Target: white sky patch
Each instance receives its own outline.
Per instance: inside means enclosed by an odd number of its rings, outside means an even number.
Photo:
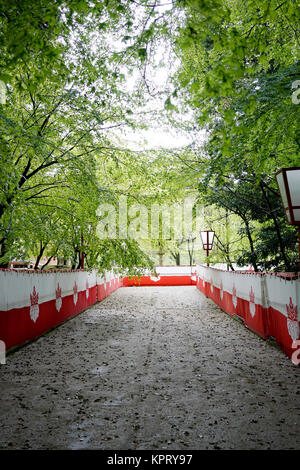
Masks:
[[[146,150],[162,148],[170,149],[173,148],[177,148],[189,145],[192,140],[188,136],[184,135],[176,134],[170,131],[159,130],[155,129],[150,129],[146,130],[141,130],[134,132],[127,132],[125,136],[122,134],[122,140],[127,143],[128,148],[135,151],[142,150]]]
[[[120,132],[116,131],[115,132],[116,137],[120,140],[125,147],[131,150],[136,151],[163,149],[176,149],[188,146],[193,143],[195,143],[199,146],[203,145],[207,137],[207,134],[205,130],[199,131],[195,133],[193,132],[187,132],[176,130],[176,131],[171,128],[154,128],[150,127],[149,129],[141,130],[129,130]]]
[[[141,122],[149,128],[133,130],[125,124],[121,129],[108,129],[111,138],[115,137],[121,147],[136,151],[163,149],[178,149],[189,145],[196,141],[202,143],[204,138],[201,132],[196,135],[183,130],[178,127],[174,129],[163,114],[164,104],[167,98],[171,97],[172,104],[176,105],[176,98],[172,95],[174,91],[174,85],[172,81],[172,76],[180,66],[180,62],[173,50],[172,44],[160,38],[152,48],[147,51],[149,55],[145,65],[141,64],[136,68],[128,67],[121,62],[117,71],[124,75],[125,79],[120,89],[129,96],[140,89],[141,84],[146,86],[145,95],[147,97],[142,107],[134,106],[132,110],[132,117],[137,123]],[[126,36],[126,30],[119,30],[100,33],[96,30],[90,34],[90,49],[91,55],[97,57],[97,53],[103,49],[105,53],[120,53],[130,46],[135,39],[136,31]],[[155,8],[160,15],[173,8],[173,2],[169,0],[163,0],[156,4]],[[142,27],[140,22],[144,11],[142,6],[139,13],[139,7],[134,5],[133,18],[136,23],[137,29]],[[79,46],[74,44],[80,40],[80,35],[76,33],[72,39],[70,56],[76,64],[75,50]],[[184,115],[180,117],[180,121],[192,122],[191,116]],[[100,77],[99,87],[102,86]]]

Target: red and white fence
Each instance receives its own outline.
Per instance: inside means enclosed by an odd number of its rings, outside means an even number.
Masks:
[[[121,282],[118,275],[110,271],[103,277],[97,276],[95,271],[90,272],[85,270],[44,272],[7,270],[0,270],[0,340],[4,342],[7,350],[15,346],[21,345],[25,342],[33,339],[81,312],[98,300],[102,300],[109,295],[120,286]]]
[[[109,271],[111,272],[107,272],[104,276],[96,276],[97,297],[97,301],[100,301],[107,297],[113,292],[123,285],[123,281],[121,277],[117,274],[112,271]]]
[[[91,305],[104,299],[121,286],[161,286],[194,285],[215,302],[223,310],[229,314],[240,316],[248,328],[264,338],[273,337],[284,352],[291,357],[300,341],[300,313],[298,308],[300,297],[300,278],[295,279],[263,273],[247,273],[223,271],[218,269],[197,265],[196,267],[186,266],[174,266],[156,267],[157,277],[148,271],[141,277],[126,277],[122,279],[115,272],[108,272],[102,277],[96,273],[83,270],[42,272],[9,270],[0,270],[0,343],[4,342],[7,350],[33,339],[81,312]]]
[[[150,272],[146,272],[140,277],[135,276],[133,277],[127,277],[123,278],[123,286],[165,286],[188,285],[196,285],[195,279],[193,275],[194,268],[190,266],[161,266],[156,268],[157,276]]]
[[[300,297],[300,278],[295,278],[265,273],[232,272],[219,270],[214,268],[197,265],[195,271],[197,288],[210,298],[223,310],[231,315],[236,315],[242,318],[247,327],[264,338],[273,337],[281,349],[290,357],[295,351],[297,341],[300,337],[300,315],[298,308]]]

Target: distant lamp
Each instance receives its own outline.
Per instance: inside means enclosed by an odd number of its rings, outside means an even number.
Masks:
[[[276,178],[280,193],[283,207],[288,224],[293,225],[299,226],[298,230],[299,252],[299,272],[300,270],[300,167],[293,167],[289,168],[283,168],[276,173]]]
[[[209,255],[209,251],[212,250],[213,246],[214,234],[216,233],[213,231],[200,231],[201,238],[202,240],[203,248],[206,252],[207,258]],[[207,262],[207,266],[209,266],[208,260]]]

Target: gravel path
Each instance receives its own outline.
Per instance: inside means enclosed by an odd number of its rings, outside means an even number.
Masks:
[[[0,366],[1,393],[0,404],[0,449],[112,449],[116,450],[167,449],[173,450],[204,449],[299,449],[300,370],[278,349],[255,335],[239,322],[225,314],[193,286],[179,287],[155,287],[121,288],[108,298],[34,342],[8,356],[6,365]]]

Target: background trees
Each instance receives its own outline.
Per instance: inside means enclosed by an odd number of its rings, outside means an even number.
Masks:
[[[242,2],[234,0],[229,2],[183,2],[186,18],[177,40],[177,48],[182,64],[177,76],[177,87],[182,93],[182,99],[189,103],[194,112],[195,122],[206,127],[208,136],[203,153],[194,167],[195,177],[199,178],[199,193],[204,202],[221,207],[240,218],[241,226],[240,232],[244,232],[248,239],[248,248],[244,249],[238,259],[242,265],[251,263],[255,269],[283,269],[289,271],[297,268],[296,231],[285,223],[274,175],[279,168],[299,165],[299,109],[292,99],[293,88],[300,73],[299,61],[299,10],[294,2],[269,1],[262,4],[252,1]]]
[[[0,78],[6,87],[5,101],[0,107],[1,192],[0,197],[0,264],[5,267],[9,260],[20,255],[35,258],[35,268],[43,256],[60,256],[72,259],[72,267],[79,267],[83,252],[88,266],[103,265],[107,269],[118,262],[124,267],[137,266],[150,262],[133,241],[118,246],[111,241],[101,245],[96,236],[97,217],[96,210],[100,203],[115,198],[118,191],[102,183],[104,171],[103,164],[109,167],[111,161],[120,161],[120,152],[109,133],[117,127],[134,125],[132,108],[137,98],[136,93],[129,94],[123,86],[123,78],[115,49],[117,45],[112,45],[106,31],[119,32],[119,36],[130,27],[126,8],[119,2],[114,1],[90,3],[86,2],[35,2],[26,3],[17,1],[0,3],[2,54],[0,64]],[[107,255],[98,255],[105,249]]]
[[[107,202],[117,205],[120,195],[126,195],[130,203],[140,201],[149,208],[154,203],[181,203],[186,194],[198,195],[197,202],[207,208],[203,223],[217,225],[215,261],[225,261],[231,269],[236,260],[243,265],[251,263],[254,269],[296,269],[296,232],[285,223],[274,175],[280,167],[299,165],[299,101],[294,99],[299,77],[299,10],[295,2],[272,0],[263,3],[250,0],[211,1],[179,0],[170,2],[121,0],[56,2],[34,1],[29,3],[16,1],[0,2],[0,79],[5,88],[5,102],[0,105],[0,262],[2,266],[21,253],[34,258],[36,267],[43,256],[71,258],[73,267],[79,267],[84,252],[86,264],[109,267],[116,263],[126,266],[152,265],[140,247],[149,253],[158,241],[148,239],[138,244],[130,238],[127,242],[96,239],[97,209],[100,203]],[[138,152],[128,148],[119,130],[143,128],[154,123],[188,131],[194,138],[194,143],[187,148]],[[185,234],[185,241],[178,239],[158,243],[178,261],[182,245],[194,250],[193,234]],[[235,234],[226,228],[229,219],[239,223]],[[168,70],[163,79],[160,74],[163,63]]]

